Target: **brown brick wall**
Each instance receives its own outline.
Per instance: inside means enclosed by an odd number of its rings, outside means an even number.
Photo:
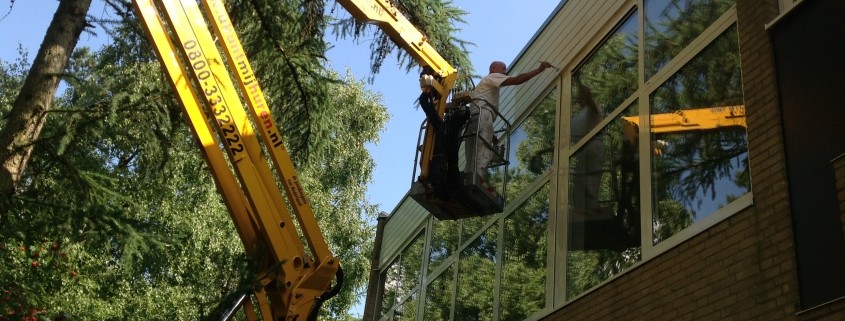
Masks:
[[[797,320],[799,298],[793,238],[785,168],[785,156],[772,48],[765,24],[771,22],[778,14],[777,0],[737,0],[737,7],[740,49],[747,118],[754,205],[642,265],[557,311],[543,320]]]

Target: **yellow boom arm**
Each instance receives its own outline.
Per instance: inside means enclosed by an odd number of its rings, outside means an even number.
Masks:
[[[746,127],[745,113],[745,109],[743,105],[732,106],[704,108],[681,110],[671,113],[658,114],[652,115],[650,120],[652,133],[666,133],[696,130],[716,129],[723,127]],[[639,116],[631,116],[629,117],[622,117],[627,124],[639,126]]]
[[[221,0],[203,0],[202,4],[211,23],[237,81],[237,88],[225,65],[196,0],[165,0],[155,3],[151,0],[134,0],[135,8],[155,48],[172,87],[177,92],[184,112],[207,161],[249,256],[258,262],[260,279],[254,284],[253,299],[242,301],[246,316],[253,321],[256,317],[252,303],[258,304],[258,309],[264,320],[307,320],[327,293],[331,293],[331,283],[339,272],[339,263],[328,248],[275,123]],[[271,158],[299,225],[297,230],[269,165],[263,154],[258,135]],[[308,243],[310,252],[306,252],[299,236],[300,231]],[[246,98],[247,110],[238,93],[238,89]],[[251,123],[248,112],[256,123]],[[219,146],[224,146],[225,156]]]
[[[681,110],[671,113],[655,114],[650,117],[650,127],[649,131],[656,134],[715,129],[730,127],[747,127],[745,115],[745,109],[744,105],[738,105],[734,106],[714,107]],[[626,117],[622,117],[623,123],[623,135],[631,144],[635,144],[638,139],[638,130],[640,123],[639,116],[630,116]],[[658,154],[662,153],[659,147],[655,147],[655,153]]]
[[[197,139],[249,256],[259,263],[259,277],[250,298],[239,303],[249,320],[256,320],[255,305],[263,320],[313,320],[321,301],[332,295],[342,280],[339,263],[328,248],[266,101],[221,0],[201,0],[202,10],[196,0],[133,0],[136,11],[154,46],[172,87],[179,97],[183,111]],[[421,65],[432,68],[437,80],[424,85],[439,93],[435,109],[441,118],[446,111],[446,101],[457,77],[456,70],[437,53],[424,36],[392,4],[384,0],[338,0],[358,21],[376,24]],[[422,149],[421,179],[427,178],[434,147],[434,132],[428,129]],[[298,224],[298,231],[274,177],[273,168],[281,178],[281,183]],[[262,145],[271,158],[272,170],[262,151]],[[300,240],[300,233],[308,245],[308,252]],[[225,55],[226,67],[218,43]],[[332,287],[332,279],[337,279],[336,286]]]

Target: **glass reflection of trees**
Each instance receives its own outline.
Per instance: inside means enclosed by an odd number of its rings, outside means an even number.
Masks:
[[[496,254],[498,231],[498,227],[494,224],[461,251],[460,256],[457,286],[457,295],[455,303],[455,320],[484,321],[493,320],[493,311],[495,276]]]
[[[747,135],[744,127],[734,126],[704,130],[651,135],[653,144],[667,145],[660,155],[652,155],[654,208],[653,225],[655,243],[666,239],[750,191],[747,147]],[[651,115],[695,108],[720,108],[724,106],[743,105],[736,27],[732,27],[720,36],[661,86],[651,94]]]
[[[640,233],[638,187],[639,166],[638,143],[636,117],[637,105],[621,107],[620,103],[631,98],[637,89],[636,56],[637,41],[634,15],[620,26],[572,75],[571,146],[576,149],[569,161],[569,216],[567,264],[567,298],[576,296],[640,260],[641,250],[637,245]],[[659,154],[648,153],[652,160],[652,226],[654,243],[665,240],[750,191],[745,128],[736,126],[694,131],[653,134],[649,136],[652,146],[660,146]],[[690,109],[743,105],[736,31],[734,25],[649,95],[650,115],[654,115]],[[645,78],[655,76],[680,52],[693,42],[734,4],[734,0],[646,0],[645,5]],[[627,233],[629,243],[607,242]],[[584,110],[597,110],[588,116]]]
[[[647,80],[651,77],[697,37],[729,8],[734,4],[736,0],[644,0],[645,26],[644,32],[645,42],[645,74]]]
[[[547,172],[551,167],[553,158],[555,133],[555,115],[557,108],[557,88],[553,88],[547,96],[543,98],[535,108],[508,136],[508,157],[509,161],[507,189],[504,196],[506,201],[510,201],[520,194],[533,183],[535,179]],[[504,167],[499,167],[493,173],[492,180],[497,190],[501,191],[502,175]]]
[[[600,110],[600,115],[608,116],[636,91],[638,87],[637,56],[638,58],[637,14],[634,13],[618,28],[616,32],[601,45],[594,54],[573,73],[573,98],[570,116],[570,123],[572,135],[570,145],[576,144],[598,123],[586,124],[580,121],[586,111],[587,106],[579,102],[579,84],[590,89],[595,104]]]
[[[414,321],[416,320],[417,312],[417,296],[418,292],[415,292],[407,299],[395,309],[394,314],[393,320]]]
[[[429,248],[429,253],[428,273],[432,273],[445,261],[454,254],[458,247],[460,240],[460,233],[458,233],[460,226],[459,222],[449,221],[442,221],[434,219],[432,223],[432,233]]]
[[[634,137],[625,134],[630,132],[629,124],[622,118],[636,115],[637,105],[633,104],[624,110],[601,130],[589,139],[570,159],[570,179],[568,244],[567,261],[567,297],[571,298],[589,289],[640,260],[640,249],[639,245],[640,233],[639,160]],[[591,166],[582,166],[586,162],[598,162],[593,171],[586,170]],[[600,145],[599,155],[595,155],[596,151],[591,145]]]
[[[506,321],[512,320],[516,321],[523,320],[545,306],[545,292],[548,239],[547,235],[549,214],[549,187],[548,182],[535,193],[508,217],[505,219],[504,228],[503,260],[500,293],[499,320]]]
[[[504,220],[504,244],[498,245],[498,229],[496,223],[488,227],[461,251],[458,265],[460,269],[455,310],[455,320],[491,320],[494,311],[493,298],[498,295],[500,299],[498,310],[500,320],[521,320],[544,307],[548,242],[549,198],[549,184],[545,183]],[[442,265],[456,246],[460,234],[463,240],[468,240],[488,223],[484,220],[469,219],[457,224],[446,224],[456,222],[433,222],[433,229],[430,265]],[[426,298],[425,320],[446,320],[450,311],[453,266],[449,266],[444,272],[440,273],[428,287]],[[495,271],[497,251],[503,251],[501,286],[501,293],[495,294]],[[430,276],[441,268],[430,268]],[[457,225],[463,226],[458,233]]]
[[[390,264],[386,270],[381,275],[381,279],[384,280],[381,290],[382,294],[380,295],[381,299],[381,308],[379,311],[379,317],[389,314],[391,309],[394,307],[398,299],[397,295],[399,284],[401,283],[398,260]]]
[[[454,265],[448,267],[444,272],[437,276],[428,286],[426,290],[426,300],[423,320],[430,321],[446,321],[450,320],[451,312],[453,287]]]
[[[498,230],[495,224],[490,226],[461,251],[459,264],[460,270],[455,311],[455,320],[491,320],[494,309],[493,303],[495,282],[496,251],[503,251],[500,303],[498,310],[500,320],[521,320],[544,307],[546,275],[549,208],[549,188],[547,183],[542,186],[518,208],[504,219],[503,246],[497,244]],[[458,244],[470,239],[490,222],[485,218],[464,219],[459,223],[434,221],[430,251],[429,276],[452,255]],[[451,265],[429,285],[426,300],[425,320],[448,320],[451,305],[452,267]]]
[[[623,270],[640,259],[639,192],[639,161],[635,133],[622,117],[637,116],[637,103],[627,106],[621,105],[634,94],[638,87],[637,63],[638,59],[637,13],[632,13],[602,45],[572,75],[572,98],[570,112],[570,144],[575,150],[569,160],[568,230],[567,275],[566,298],[572,298]],[[602,129],[595,130],[602,123]],[[606,122],[606,117],[614,117]]]
[[[416,313],[416,300],[422,265],[422,251],[425,239],[424,232],[420,232],[414,239],[400,254],[381,276],[384,281],[383,284],[382,306],[380,316],[388,315],[392,309],[394,312],[395,319],[408,320],[411,319],[401,318],[400,315],[408,315]]]

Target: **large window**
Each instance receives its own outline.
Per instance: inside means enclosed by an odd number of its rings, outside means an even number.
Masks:
[[[442,321],[451,320],[452,310],[452,301],[454,290],[454,270],[453,265],[447,268],[444,272],[434,277],[434,280],[426,287],[426,300],[423,320]]]
[[[727,204],[750,191],[747,138],[744,123],[744,113],[736,29],[731,27],[651,94],[651,141],[656,150],[652,153],[653,243],[662,241],[715,212]],[[682,130],[676,126],[679,120],[687,122]]]
[[[841,15],[845,10],[845,1],[837,0],[804,1],[800,8],[776,24],[771,32],[777,75],[785,148],[787,183],[789,198],[788,209],[791,213],[800,297],[800,310],[809,310],[816,306],[834,302],[845,296],[845,244],[843,240],[843,199],[845,195],[842,173],[836,170],[838,162],[845,162],[842,155],[845,151],[842,126],[845,121],[845,109],[842,104],[845,99],[845,65],[841,62],[845,54],[845,30],[841,23]]]
[[[518,125],[513,129],[508,137],[508,159],[510,163],[508,167],[507,188],[505,192],[506,202],[512,200],[531,186],[536,179],[546,173],[551,168],[554,151],[555,127],[555,116],[558,103],[557,88],[553,88],[539,103],[529,115]],[[502,170],[506,167],[499,167],[495,173],[493,181],[501,183]],[[504,190],[497,185],[499,191]]]
[[[498,234],[498,227],[494,225],[486,230],[461,252],[459,265],[457,288],[457,295],[455,305],[455,320],[479,321],[484,320],[493,320],[493,314],[496,257]]]
[[[568,111],[570,130],[566,187],[566,258],[557,258],[565,262],[565,299],[571,300],[640,261],[692,235],[689,228],[697,224],[714,224],[713,215],[720,212],[723,218],[737,210],[735,203],[743,204],[751,190],[738,43],[734,16],[725,16],[735,1],[711,0],[646,0],[642,33],[638,32],[638,12],[628,15],[572,72]],[[641,45],[644,56],[643,67],[639,67]],[[673,238],[674,242],[659,244]]]
[[[631,119],[637,119],[637,104],[622,105],[637,89],[637,63],[638,59],[637,14],[630,15],[608,39],[573,73],[572,98],[570,113],[570,141],[574,152],[569,159],[568,191],[568,238],[566,290],[567,297],[573,297],[596,285],[640,260],[639,166],[637,145],[636,128]]]
[[[519,321],[528,317],[545,306],[547,274],[546,270],[548,245],[549,193],[548,183],[540,189],[504,220],[503,245],[503,258],[501,282],[499,297],[499,320]]]
[[[571,145],[577,144],[606,117],[616,109],[638,89],[638,79],[637,64],[638,58],[637,16],[634,12],[619,27],[573,74],[572,102],[569,115],[570,121]]]

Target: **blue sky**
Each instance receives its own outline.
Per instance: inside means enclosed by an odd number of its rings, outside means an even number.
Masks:
[[[408,191],[413,180],[414,152],[419,128],[424,116],[421,110],[416,109],[413,103],[419,92],[416,70],[406,74],[404,69],[394,65],[395,59],[390,56],[368,89],[381,94],[391,116],[386,128],[380,135],[380,142],[367,145],[376,162],[373,181],[368,187],[368,198],[370,203],[379,205],[382,211],[390,212]],[[476,44],[469,48],[471,60],[475,66],[475,74],[486,74],[487,67],[492,60],[502,60],[509,66],[560,2],[556,0],[507,1],[503,0],[454,0],[453,4],[467,11],[466,23],[455,26],[461,30],[457,37]],[[0,23],[0,60],[13,61],[17,56],[18,43],[28,52],[30,61],[34,58],[59,1],[54,0],[17,0],[9,13],[10,0],[0,0],[0,17],[8,14]],[[339,40],[331,36],[327,39],[335,47],[327,53],[331,67],[341,73],[348,67],[357,79],[366,79],[369,75],[369,45],[365,43],[356,44],[349,40]],[[87,46],[95,48],[108,41],[107,36],[101,29],[95,29],[96,35],[83,33],[78,46]],[[105,19],[112,18],[104,8],[102,0],[93,0],[90,15]],[[340,17],[349,17],[339,5],[334,14]]]

